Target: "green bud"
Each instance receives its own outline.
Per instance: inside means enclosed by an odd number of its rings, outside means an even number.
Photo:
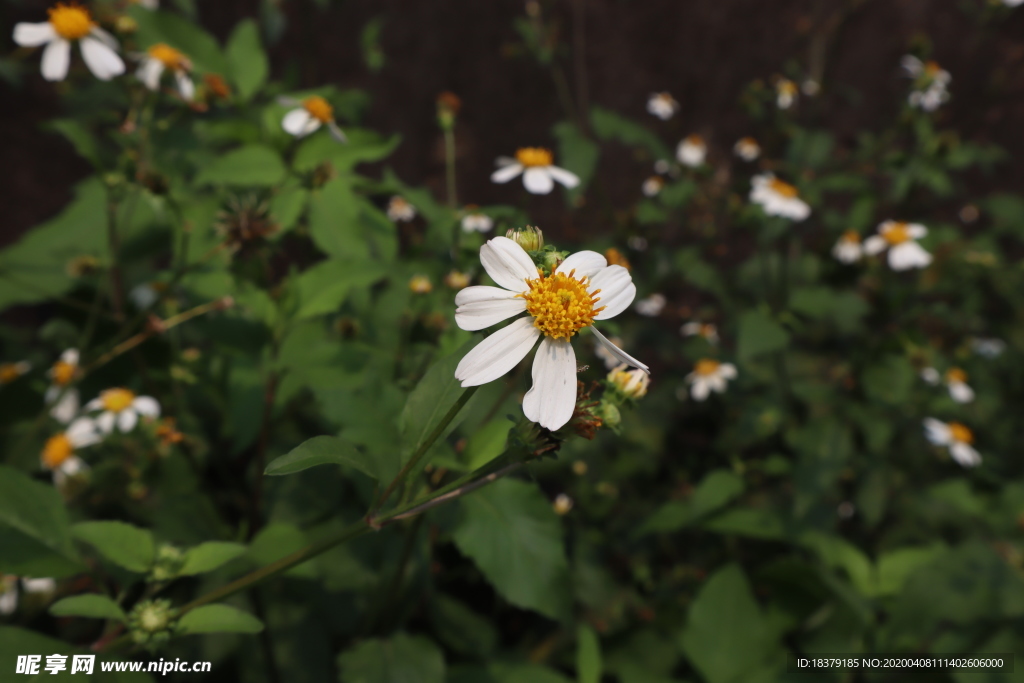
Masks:
[[[163,545],[158,549],[156,559],[151,574],[151,579],[156,582],[161,582],[170,580],[176,577],[182,567],[184,560],[183,553],[177,547],[170,545]]]
[[[532,226],[528,226],[523,229],[511,229],[507,231],[506,236],[514,241],[522,247],[526,252],[533,252],[541,250],[544,245],[543,234],[540,229]]]
[[[170,639],[174,611],[170,600],[162,599],[158,600],[144,600],[138,603],[131,611],[128,616],[128,625],[130,636],[135,643],[152,649]]]
[[[601,418],[603,425],[615,430],[621,423],[621,413],[618,407],[610,401],[602,400],[595,413]]]

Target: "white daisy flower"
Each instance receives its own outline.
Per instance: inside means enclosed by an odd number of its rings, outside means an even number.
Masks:
[[[552,505],[553,509],[557,515],[562,516],[569,513],[574,505],[573,499],[565,493],[559,493]]]
[[[719,336],[717,332],[717,328],[714,324],[691,321],[682,325],[680,329],[681,334],[686,337],[699,335],[712,345],[717,345],[719,341]]]
[[[670,162],[664,159],[660,159],[656,160],[653,166],[655,173],[665,175],[663,174],[668,174],[671,170]]]
[[[938,385],[941,380],[941,376],[937,369],[933,367],[925,367],[919,373],[920,377],[927,383],[934,386]]]
[[[640,369],[628,370],[626,364],[619,364],[607,375],[607,381],[623,395],[629,398],[637,399],[646,395],[650,381],[649,375]]]
[[[863,257],[863,251],[860,234],[854,230],[849,230],[844,232],[832,249],[832,253],[835,258],[840,261],[847,264],[856,262]]]
[[[864,241],[863,248],[864,253],[868,255],[877,255],[888,248],[888,262],[891,268],[898,271],[914,268],[922,268],[928,266],[932,260],[932,256],[915,241],[927,235],[927,230],[923,225],[887,220],[878,226],[878,234],[870,237]]]
[[[945,423],[933,418],[927,418],[923,421],[926,437],[932,444],[947,447],[952,458],[963,467],[971,467],[979,465],[981,461],[981,455],[971,445],[974,439],[972,431],[962,424],[955,422]]]
[[[685,166],[692,168],[698,167],[704,164],[707,151],[707,147],[705,142],[701,136],[694,134],[686,137],[678,144],[676,152],[676,157],[679,162]]]
[[[300,100],[289,97],[282,97],[278,99],[279,103],[296,107],[287,113],[282,120],[282,128],[291,135],[301,138],[313,133],[326,125],[334,139],[340,142],[346,142],[346,137],[336,122],[332,105],[324,97],[314,95]]]
[[[594,346],[595,353],[604,363],[607,369],[611,370],[617,368],[621,363],[618,356],[607,350],[606,346],[600,342],[596,342]],[[623,345],[622,339],[618,337],[611,337],[606,340],[616,347],[621,349]]]
[[[668,120],[675,114],[679,107],[679,104],[668,92],[652,93],[647,102],[647,111],[651,114],[663,120]]]
[[[790,80],[783,78],[776,80],[776,104],[779,109],[784,110],[791,108],[796,101],[798,94],[797,84]]]
[[[771,216],[780,216],[796,221],[804,221],[810,214],[810,208],[808,204],[799,198],[797,187],[779,180],[771,172],[752,177],[752,189],[749,197],[751,201],[761,206],[765,213]]]
[[[627,270],[619,265],[608,266],[605,257],[593,251],[576,252],[565,259],[550,276],[543,274],[520,245],[507,237],[495,237],[480,247],[481,264],[499,287],[475,286],[461,290],[456,296],[456,321],[461,329],[472,331],[483,329],[524,312],[529,314],[492,334],[470,351],[459,363],[454,374],[464,387],[481,385],[498,379],[520,362],[541,339],[533,364],[533,385],[524,398],[523,411],[527,418],[551,430],[557,430],[571,419],[576,401],[576,360],[570,338],[585,327],[590,327],[595,336],[619,361],[649,371],[647,367],[615,346],[593,326],[594,321],[613,318],[627,308],[635,297],[636,289]]]
[[[491,176],[492,183],[505,183],[522,174],[524,186],[532,194],[547,194],[551,192],[555,180],[569,189],[575,188],[580,182],[576,175],[564,169],[553,165],[553,156],[550,150],[543,148],[526,147],[517,150],[515,158],[501,157],[496,161],[499,167]]]
[[[645,196],[650,197],[656,196],[663,188],[665,184],[664,180],[659,176],[651,176],[644,181],[642,185],[642,192]]]
[[[46,45],[42,55],[41,70],[43,77],[49,81],[61,81],[66,77],[70,63],[71,42],[79,41],[83,59],[91,72],[101,80],[108,80],[125,72],[124,60],[117,54],[118,44],[116,39],[93,21],[87,9],[75,4],[59,3],[48,10],[50,20],[40,23],[17,23],[14,29],[13,39],[19,46],[32,47]]]
[[[88,469],[87,464],[76,455],[76,450],[96,444],[102,439],[95,421],[86,417],[80,417],[72,422],[65,431],[50,437],[45,443],[40,457],[42,465],[53,473],[54,482],[60,487],[68,479]]]
[[[702,359],[696,363],[693,371],[683,379],[691,385],[690,394],[695,401],[704,401],[712,391],[719,393],[724,393],[728,380],[734,379],[737,375],[736,367],[732,364],[709,359]]]
[[[748,162],[756,160],[761,155],[761,149],[755,138],[747,136],[740,139],[734,144],[733,150],[736,156]]]
[[[388,207],[386,212],[389,219],[394,222],[411,222],[416,216],[416,211],[415,207],[401,196],[395,195],[389,201]]]
[[[8,384],[16,380],[27,373],[31,370],[31,364],[27,361],[19,361],[12,363],[0,363],[0,385]]]
[[[478,232],[482,233],[489,232],[493,227],[493,219],[484,213],[476,212],[465,213],[461,220],[461,228],[465,233]]]
[[[52,417],[62,424],[68,424],[75,418],[79,409],[79,394],[77,389],[69,386],[77,377],[79,373],[79,353],[77,349],[68,349],[63,352],[60,358],[47,373],[51,382],[44,395],[45,404],[57,403],[51,409],[50,413]]]
[[[956,367],[950,367],[945,374],[945,383],[953,400],[961,404],[968,403],[974,400],[975,394],[972,388],[966,383],[967,379],[967,373],[961,369]]]
[[[647,297],[636,302],[635,307],[639,314],[648,317],[656,317],[661,313],[665,306],[667,301],[664,295],[659,293],[655,293]]]
[[[971,338],[970,345],[974,352],[986,358],[995,358],[1001,355],[1005,351],[1006,345],[1004,341],[996,338]]]
[[[156,417],[160,416],[160,406],[154,398],[147,396],[138,396],[130,390],[123,388],[111,388],[101,392],[100,396],[87,403],[85,407],[86,411],[103,411],[96,418],[96,424],[101,433],[108,434],[114,430],[115,422],[120,432],[131,432],[136,426],[140,416]]]
[[[158,43],[149,47],[146,52],[140,56],[140,63],[136,75],[151,91],[158,91],[160,84],[160,80],[165,70],[173,74],[180,95],[187,101],[191,101],[195,93],[195,86],[189,74],[192,67],[191,62],[184,53],[164,43]]]
[[[931,112],[936,110],[942,104],[949,99],[948,87],[952,76],[935,62],[930,60],[925,62],[912,55],[905,55],[900,63],[909,76],[915,79],[914,88],[908,96],[908,103],[912,106]]]

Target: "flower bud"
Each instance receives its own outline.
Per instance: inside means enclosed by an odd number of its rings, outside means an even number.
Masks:
[[[621,413],[618,408],[614,403],[607,401],[602,401],[595,412],[599,417],[603,425],[614,430],[621,424]]]
[[[613,369],[607,376],[607,380],[614,389],[625,397],[631,399],[637,399],[646,395],[649,383],[649,376],[640,369],[627,370],[628,365],[622,364]]]
[[[514,241],[521,246],[524,250],[528,252],[541,250],[544,245],[543,234],[541,229],[532,226],[528,226],[523,229],[511,229],[507,231],[506,236]]]
[[[432,284],[427,276],[418,275],[411,278],[409,282],[409,288],[411,292],[418,294],[425,294],[432,291]]]
[[[452,270],[444,277],[444,283],[450,288],[456,290],[460,290],[468,286],[470,282],[470,277],[466,274],[457,270]]]
[[[170,639],[170,632],[173,612],[171,600],[161,599],[159,600],[144,600],[138,603],[131,611],[128,616],[128,625],[132,639],[138,644],[146,646],[155,646]]]
[[[558,495],[553,503],[553,508],[556,513],[561,516],[565,515],[573,508],[574,502],[571,497],[564,493]]]
[[[155,562],[151,571],[151,577],[153,581],[160,582],[167,581],[177,576],[184,563],[184,556],[180,549],[171,545],[163,545],[158,549]]]

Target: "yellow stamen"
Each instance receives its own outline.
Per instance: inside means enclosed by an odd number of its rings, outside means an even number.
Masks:
[[[162,63],[165,68],[174,71],[181,71],[190,69],[190,63],[187,57],[180,51],[164,43],[158,43],[148,48],[147,52],[150,57]]]
[[[855,230],[848,230],[843,233],[841,240],[848,243],[855,244],[859,244],[861,240],[860,234]]]
[[[792,81],[787,79],[783,79],[778,82],[777,87],[778,93],[791,96],[797,94],[797,85]]]
[[[790,184],[773,177],[769,182],[769,188],[776,193],[786,198],[796,198],[798,195],[798,191],[796,187]]]
[[[22,366],[16,363],[5,363],[0,365],[0,384],[7,384],[14,381],[23,374],[22,371]]]
[[[891,222],[886,230],[883,231],[882,236],[891,246],[894,246],[909,241],[911,238],[907,223],[903,222]]]
[[[954,422],[950,422],[948,426],[950,433],[950,438],[955,442],[969,444],[973,442],[973,434],[969,428],[960,423]]]
[[[70,383],[77,373],[77,365],[60,360],[55,363],[50,372],[53,383],[58,386],[64,386]]]
[[[119,413],[130,407],[135,399],[135,395],[132,391],[122,388],[115,388],[102,391],[100,395],[100,399],[103,406],[108,412]]]
[[[718,370],[721,364],[720,362],[710,359],[703,359],[698,361],[695,367],[694,371],[697,375],[706,377],[715,374]]]
[[[965,383],[967,379],[967,375],[966,372],[959,368],[954,367],[947,370],[945,375],[947,383]]]
[[[45,444],[41,454],[41,459],[44,465],[50,469],[55,469],[65,462],[74,453],[74,449],[69,438],[63,433],[59,433],[49,438]]]
[[[527,147],[523,148],[519,148],[516,153],[516,160],[525,167],[538,167],[551,166],[553,162],[553,156],[550,150],[544,148],[534,147]]]
[[[588,278],[578,279],[574,277],[575,269],[568,274],[558,272],[548,277],[539,272],[539,278],[526,281],[530,291],[519,295],[525,299],[527,311],[534,317],[534,326],[546,335],[555,339],[563,338],[568,339],[584,327],[592,325],[595,318],[605,307],[594,307],[599,300],[596,296],[602,290],[587,291]]]
[[[709,338],[714,336],[716,332],[716,327],[712,324],[708,323],[701,326],[700,335],[706,338]]]
[[[419,275],[412,278],[409,283],[409,288],[411,292],[419,294],[424,294],[432,291],[432,284],[426,276]]]
[[[55,7],[48,9],[49,21],[57,34],[67,40],[79,40],[89,34],[94,25],[87,9],[76,4],[58,3]]]
[[[929,77],[933,77],[939,73],[942,70],[940,65],[936,61],[930,60],[924,63],[924,73]]]
[[[317,96],[312,96],[303,100],[302,105],[305,110],[314,118],[323,123],[328,123],[334,120],[333,108],[323,97]]]

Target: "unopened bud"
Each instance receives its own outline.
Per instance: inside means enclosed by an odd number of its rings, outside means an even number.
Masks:
[[[506,237],[514,241],[527,252],[542,250],[544,244],[543,234],[541,229],[531,226],[521,229],[511,229],[507,231]]]
[[[640,369],[627,370],[628,365],[622,364],[611,371],[607,376],[607,380],[614,389],[627,398],[632,399],[637,399],[646,395],[649,384],[649,376]]]
[[[553,503],[553,508],[556,513],[561,516],[565,515],[573,508],[574,502],[571,497],[564,493],[558,495]]]
[[[431,292],[433,287],[428,277],[422,275],[418,275],[411,278],[409,282],[409,288],[411,292],[418,294],[425,294]]]

